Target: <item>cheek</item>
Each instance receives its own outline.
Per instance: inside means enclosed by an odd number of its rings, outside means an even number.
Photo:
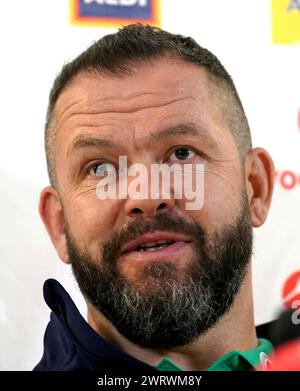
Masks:
[[[201,209],[193,210],[186,210],[185,203],[190,201],[186,199],[181,200],[178,204],[180,209],[185,211],[186,215],[190,216],[195,221],[199,223],[208,233],[215,231],[216,225],[231,224],[238,214],[241,201],[242,187],[241,182],[240,173],[236,173],[236,175],[221,175],[213,172],[205,174],[203,197],[203,205]]]
[[[204,211],[211,216],[213,223],[219,222],[225,224],[230,224],[234,218],[238,215],[241,202],[242,188],[239,173],[235,173],[237,174],[224,177],[219,177],[215,175],[208,175],[207,178],[205,192]]]
[[[91,251],[94,247],[98,252],[99,248],[99,244],[106,240],[114,226],[118,209],[117,202],[116,200],[99,200],[93,191],[93,194],[77,194],[76,197],[69,198],[69,199],[65,208],[65,217],[72,235],[79,241],[88,246]]]

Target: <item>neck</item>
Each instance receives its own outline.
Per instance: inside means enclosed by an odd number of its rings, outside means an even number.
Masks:
[[[216,325],[189,345],[171,349],[154,349],[142,347],[130,341],[120,334],[108,320],[92,306],[88,304],[88,322],[93,329],[110,343],[134,357],[152,366],[156,365],[159,362],[165,357],[167,357],[184,370],[205,370],[217,360],[225,354],[234,349],[240,351],[246,351],[257,347],[258,343],[255,328],[253,312],[252,282],[251,279],[251,265],[249,265],[248,271],[242,284],[239,292],[230,311],[220,318]]]

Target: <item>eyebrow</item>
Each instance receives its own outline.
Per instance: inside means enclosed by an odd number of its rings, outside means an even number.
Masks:
[[[211,142],[214,141],[214,140],[208,131],[204,129],[199,129],[195,124],[187,122],[188,123],[182,123],[178,125],[167,128],[156,133],[151,133],[151,137],[156,141],[160,141],[169,137],[180,135],[184,135],[189,136],[200,138],[203,141],[207,141]]]
[[[82,134],[77,137],[76,137],[74,141],[70,146],[67,151],[67,156],[69,156],[71,152],[71,151],[81,149],[89,148],[91,147],[105,149],[111,149],[115,148],[119,145],[111,140],[105,138],[93,137],[89,135],[83,134]]]
[[[208,131],[204,129],[200,129],[192,123],[182,123],[175,126],[170,127],[154,133],[150,133],[150,137],[155,143],[159,143],[163,140],[172,137],[180,135],[189,136],[196,138],[200,138],[203,142],[207,142],[217,144],[213,138]],[[67,155],[72,151],[71,150],[88,148],[93,147],[104,149],[110,149],[117,148],[122,143],[118,143],[106,138],[93,137],[85,134],[82,134],[75,138],[73,143],[68,150]]]

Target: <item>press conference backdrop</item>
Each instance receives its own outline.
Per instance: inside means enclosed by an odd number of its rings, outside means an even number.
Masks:
[[[136,20],[156,24],[172,32],[193,36],[201,45],[216,53],[232,75],[247,113],[253,136],[254,146],[263,146],[272,154],[276,167],[276,181],[274,199],[268,220],[263,227],[255,230],[255,245],[253,261],[255,316],[257,325],[273,319],[281,308],[293,305],[300,296],[300,204],[300,166],[299,161],[300,137],[300,0],[250,0],[163,0],[159,1],[141,0],[82,0],[78,1],[56,0],[16,0],[1,2],[0,46],[1,54],[0,90],[1,108],[0,177],[1,181],[0,206],[0,244],[1,248],[0,301],[0,370],[30,370],[41,357],[43,333],[49,317],[49,311],[42,299],[42,283],[48,277],[55,277],[67,288],[85,317],[85,306],[69,268],[59,260],[40,221],[37,210],[39,192],[48,182],[46,171],[43,142],[43,130],[48,94],[54,78],[64,62],[71,59],[104,34],[116,31],[117,26]]]

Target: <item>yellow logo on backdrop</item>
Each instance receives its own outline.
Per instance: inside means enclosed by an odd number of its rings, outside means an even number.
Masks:
[[[278,44],[285,44],[300,43],[300,0],[272,0],[272,37],[273,43]]]

